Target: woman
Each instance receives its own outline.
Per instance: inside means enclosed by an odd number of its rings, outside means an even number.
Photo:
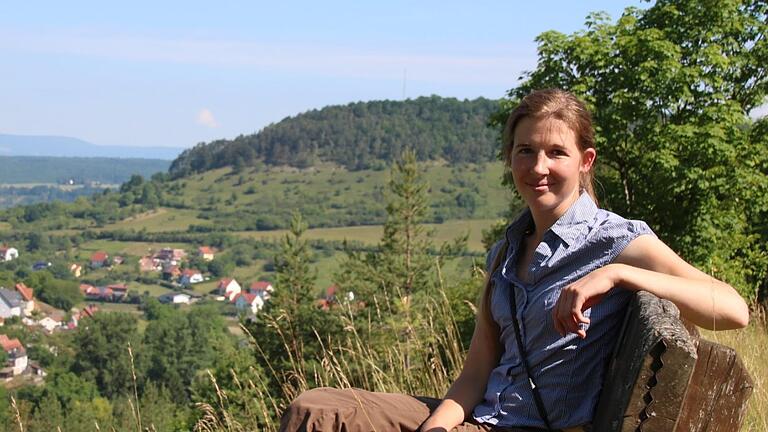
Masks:
[[[596,155],[591,117],[581,101],[563,90],[546,90],[530,93],[509,116],[504,133],[504,155],[516,188],[528,208],[506,229],[505,238],[493,246],[488,256],[489,275],[463,371],[436,408],[431,401],[406,396],[351,390],[318,389],[303,393],[286,411],[282,424],[283,430],[392,430],[448,431],[457,426],[459,431],[563,429],[580,430],[590,423],[601,387],[606,362],[617,337],[626,304],[634,291],[644,290],[675,303],[685,318],[702,327],[719,330],[744,327],[748,320],[748,307],[732,287],[692,267],[656,237],[644,222],[631,221],[597,207],[591,182]]]

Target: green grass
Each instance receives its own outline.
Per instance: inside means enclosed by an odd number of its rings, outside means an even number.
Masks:
[[[171,196],[189,209],[212,209],[211,221],[195,220],[194,215],[185,215],[189,220],[164,221],[162,226],[175,225],[179,229],[189,223],[210,224],[225,221],[243,223],[241,215],[269,215],[283,217],[287,209],[299,209],[311,224],[331,225],[340,221],[349,225],[363,224],[383,220],[387,185],[390,175],[388,170],[376,171],[372,170],[350,171],[329,165],[323,165],[305,170],[273,168],[260,170],[246,169],[236,174],[229,168],[222,168],[176,180],[168,185]],[[501,185],[502,167],[500,162],[451,166],[434,162],[422,164],[423,178],[430,186],[430,213],[441,214],[444,218],[479,219],[493,219],[504,213],[512,197],[510,191]],[[457,208],[457,198],[461,193],[472,195],[476,204],[473,212]],[[110,227],[157,229],[157,224],[125,224],[121,222]]]
[[[434,229],[435,233],[434,239],[436,244],[449,242],[465,233],[469,233],[468,244],[468,249],[472,251],[483,251],[482,238],[482,231],[493,225],[498,220],[492,219],[478,219],[474,220],[466,220],[448,221],[441,224],[425,224],[425,228]],[[360,226],[331,228],[318,228],[308,229],[305,234],[305,238],[310,239],[341,240],[357,241],[367,244],[377,244],[381,239],[383,232],[383,225]],[[269,231],[250,231],[238,232],[237,236],[264,239],[278,239],[284,237],[289,230],[271,230]]]
[[[145,230],[149,232],[185,231],[193,224],[207,224],[208,222],[197,217],[197,210],[160,208],[133,216],[116,223],[105,225],[101,230],[131,229],[136,230]]]
[[[125,255],[137,257],[147,256],[152,251],[156,251],[168,247],[172,248],[191,249],[193,245],[185,243],[164,243],[138,242],[103,240],[93,240],[81,244],[79,248],[79,255],[81,259],[88,260],[93,252],[98,251],[106,251],[110,256],[119,255]]]

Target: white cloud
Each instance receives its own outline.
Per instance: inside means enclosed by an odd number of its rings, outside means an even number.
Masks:
[[[198,113],[196,119],[197,123],[210,128],[218,128],[220,125],[210,110],[205,108]]]

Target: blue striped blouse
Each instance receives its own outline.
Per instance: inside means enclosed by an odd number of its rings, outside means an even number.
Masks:
[[[562,337],[555,331],[551,313],[562,288],[595,270],[612,262],[624,248],[640,234],[654,234],[645,222],[625,219],[611,212],[598,208],[588,194],[583,193],[569,209],[545,234],[535,253],[529,268],[529,284],[516,277],[516,263],[521,240],[533,222],[529,210],[524,211],[507,229],[506,235],[510,242],[506,259],[492,276],[496,284],[491,299],[491,315],[500,328],[500,341],[504,348],[499,364],[491,373],[483,401],[474,410],[473,416],[477,421],[501,426],[516,426],[545,427],[535,405],[515,339],[509,296],[513,291],[516,297],[517,315],[530,366],[553,428],[566,428],[590,422],[599,396],[607,361],[613,349],[631,292],[617,287],[610,291],[601,302],[584,313],[590,320],[585,340],[572,333]],[[488,268],[501,246],[501,240],[491,248],[487,260]]]

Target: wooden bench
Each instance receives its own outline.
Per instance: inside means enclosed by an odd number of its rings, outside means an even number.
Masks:
[[[693,325],[686,326],[679,318],[679,311],[672,303],[641,291],[630,304],[620,337],[609,364],[593,424],[593,431],[698,432],[738,431],[746,414],[747,401],[753,390],[753,382],[734,349],[701,338]]]

